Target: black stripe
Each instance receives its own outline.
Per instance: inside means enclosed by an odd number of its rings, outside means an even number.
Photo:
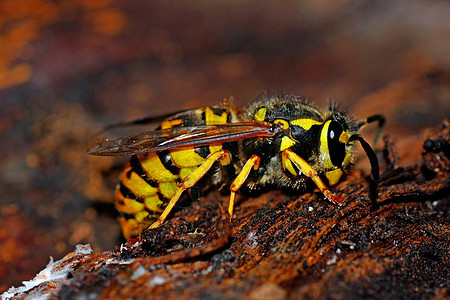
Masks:
[[[170,200],[170,198],[166,198],[161,192],[157,192],[157,195],[160,201],[161,200],[163,203],[159,205],[157,206],[161,208],[162,208],[166,207]]]
[[[224,109],[220,107],[216,106],[209,106],[209,108],[214,114],[215,115],[219,117],[220,116],[225,112],[228,116],[228,112]],[[206,112],[206,107],[205,110]],[[208,123],[207,125],[209,125]]]
[[[228,151],[231,155],[233,160],[233,157],[239,157],[239,143],[236,141],[232,141],[234,142],[227,142],[222,144],[222,149]]]
[[[130,179],[133,171],[132,171],[131,167],[126,173],[125,176],[126,174],[127,179]]]
[[[144,180],[151,186],[156,188],[159,187],[159,184],[151,178],[148,175],[144,170],[137,156],[132,156],[130,160],[130,166],[132,171],[134,172]]]
[[[122,195],[127,198],[134,200],[138,202],[143,203],[143,199],[142,198],[137,196],[127,187],[121,182],[120,185],[119,190]]]
[[[135,216],[130,214],[125,214],[127,213],[120,212],[120,215],[126,220],[135,219]]]
[[[159,200],[163,201],[163,202],[169,198],[166,198],[161,192],[157,192],[157,197],[158,195]]]
[[[210,124],[206,124],[206,108],[204,109],[203,110],[200,117],[201,117],[201,119],[203,123],[203,124],[208,125]]]
[[[165,169],[166,169],[174,175],[178,175],[180,171],[180,169],[176,166],[173,163],[170,155],[170,151],[168,150],[163,150],[165,151],[161,151],[157,152],[157,154]]]
[[[194,152],[196,153],[203,158],[206,159],[211,152],[210,153],[210,149],[208,145],[203,145],[205,146],[195,147]]]

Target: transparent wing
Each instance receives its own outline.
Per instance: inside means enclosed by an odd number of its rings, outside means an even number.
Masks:
[[[166,150],[170,150],[187,148],[195,146],[213,145],[255,137],[271,137],[275,135],[278,128],[269,123],[263,122],[241,122],[239,123],[229,123],[221,125],[207,125],[188,127],[174,127],[167,129],[143,132],[136,135],[131,135],[115,139],[106,138],[100,134],[94,135],[86,142],[85,149],[88,153],[93,155],[110,156],[133,155]]]

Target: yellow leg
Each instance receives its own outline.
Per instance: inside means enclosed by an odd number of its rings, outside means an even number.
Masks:
[[[170,201],[165,209],[159,217],[153,224],[149,226],[149,229],[153,229],[161,225],[164,221],[175,205],[185,190],[190,188],[196,184],[209,170],[216,161],[222,159],[228,159],[229,155],[228,151],[222,149],[216,152],[210,154],[202,164],[194,171],[183,180],[179,188],[172,197]]]
[[[342,205],[344,203],[343,199],[333,194],[323,182],[320,178],[315,170],[302,158],[296,154],[289,148],[282,152],[283,157],[284,156],[294,163],[304,175],[311,178],[322,193],[328,199],[333,203]]]
[[[259,168],[260,160],[260,158],[256,155],[252,155],[252,156],[245,164],[241,171],[235,179],[231,185],[230,189],[231,191],[229,204],[228,211],[231,218],[233,216],[234,202],[236,192],[239,190],[247,178],[252,168],[255,170]]]

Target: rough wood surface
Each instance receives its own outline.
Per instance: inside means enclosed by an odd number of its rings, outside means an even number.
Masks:
[[[450,106],[449,38],[447,1],[359,2],[349,8],[349,2],[285,1],[281,3],[265,0],[225,1],[158,1],[112,0],[94,1],[2,0],[0,6],[0,294],[24,298],[28,296],[107,298],[130,296],[137,298],[241,298],[261,299],[332,298],[448,298],[449,258],[449,177],[448,122]],[[126,158],[89,157],[82,149],[88,135],[108,123],[214,104],[231,95],[241,107],[264,91],[305,95],[323,108],[330,99],[349,108],[356,120],[378,112],[387,117],[386,138],[375,147],[384,173],[376,188],[368,181],[369,163],[359,150],[356,167],[332,190],[346,198],[343,208],[330,204],[314,188],[305,194],[291,195],[275,190],[240,196],[232,223],[224,218],[221,207],[227,208],[227,195],[212,191],[172,216],[162,228],[145,234],[144,243],[133,245],[122,240],[113,201],[113,191]],[[373,133],[369,125],[362,134],[371,143]]]

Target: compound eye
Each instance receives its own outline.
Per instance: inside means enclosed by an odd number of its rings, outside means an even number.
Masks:
[[[345,143],[340,142],[340,137],[343,131],[342,127],[339,123],[335,121],[331,121],[330,125],[329,125],[327,138],[328,140],[328,148],[330,159],[332,164],[337,167],[341,167],[344,160],[346,154],[345,150]]]

